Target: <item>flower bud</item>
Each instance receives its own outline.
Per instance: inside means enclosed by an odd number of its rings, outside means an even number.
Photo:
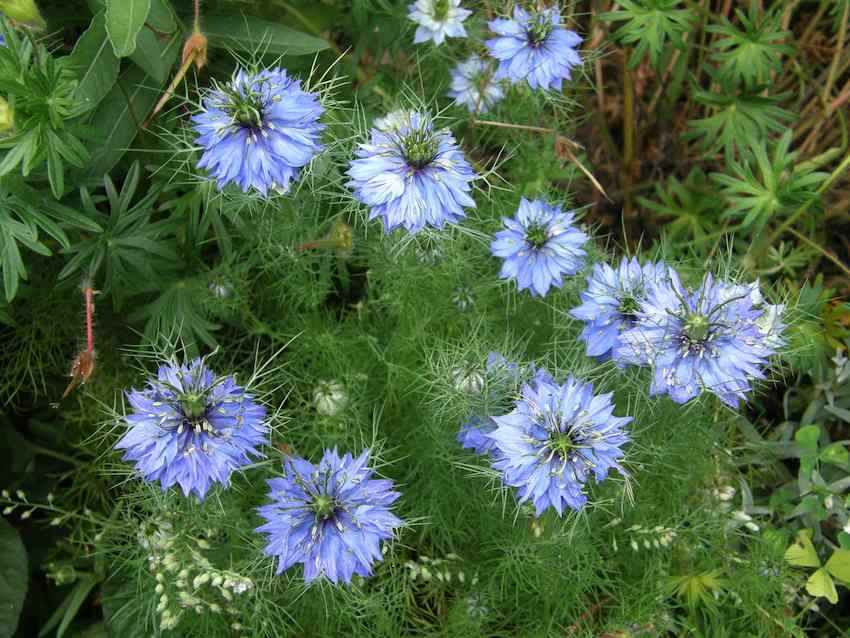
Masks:
[[[349,395],[344,385],[336,381],[323,381],[319,383],[314,392],[314,400],[317,412],[321,415],[330,417],[337,416],[345,410],[349,402]]]

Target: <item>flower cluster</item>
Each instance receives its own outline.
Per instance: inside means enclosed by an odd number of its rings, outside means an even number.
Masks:
[[[341,457],[335,449],[326,451],[318,466],[296,456],[284,459],[284,476],[267,481],[273,503],[258,508],[258,512],[267,522],[255,530],[269,536],[264,552],[278,559],[277,574],[297,563],[304,565],[304,580],[309,583],[322,575],[334,583],[349,583],[354,575],[370,576],[374,562],[382,560],[381,541],[393,537],[394,530],[403,525],[403,521],[391,513],[390,505],[400,497],[389,480],[372,479],[373,472],[368,466],[370,452],[368,448],[355,459],[349,453]]]
[[[521,396],[509,414],[491,417],[497,428],[487,436],[495,442],[495,459],[492,466],[499,471],[506,485],[518,488],[519,502],[531,501],[538,516],[551,507],[561,516],[566,506],[578,511],[587,503],[586,484],[591,474],[598,483],[605,479],[612,468],[625,473],[619,462],[623,457],[622,446],[630,440],[623,427],[632,421],[632,417],[615,417],[611,394],[594,395],[592,385],[570,377],[564,385],[556,384],[552,379],[538,376],[522,388]]]
[[[252,73],[240,69],[228,84],[214,88],[203,100],[203,111],[192,117],[199,145],[204,150],[197,167],[207,169],[216,182],[219,189],[230,183],[235,183],[245,192],[253,189],[265,196],[270,189],[286,193],[299,173],[323,147],[318,141],[324,126],[317,120],[325,112],[316,94],[303,91],[299,81],[289,77],[285,69],[275,68]]]
[[[745,286],[716,279],[708,273],[696,290],[685,288],[676,270],[660,262],[641,265],[635,258],[629,260],[623,259],[616,270],[605,264],[596,264],[586,289],[581,295],[582,304],[571,311],[572,316],[586,322],[580,337],[587,343],[587,355],[613,359],[620,368],[629,365],[653,365],[654,371],[650,394],[657,395],[666,394],[677,403],[684,403],[705,391],[715,394],[727,405],[736,407],[750,389],[753,379],[763,379],[768,360],[784,343],[782,336],[784,306],[764,303],[757,281]]]
[[[488,27],[495,37],[484,41],[488,53],[499,63],[495,80],[507,79],[511,85],[525,81],[532,89],[561,90],[565,79],[569,79],[574,68],[581,65],[581,58],[577,48],[583,40],[579,35],[561,26],[561,16],[558,7],[527,9],[516,4],[510,18],[501,18],[488,21]],[[465,37],[467,33],[462,23],[472,12],[460,7],[460,0],[418,0],[409,6],[409,18],[418,25],[413,42],[420,43],[430,40],[441,46],[447,37]],[[501,99],[502,89],[486,80],[476,79],[485,69],[485,65],[477,56],[473,56],[452,72],[452,91],[450,95],[476,113],[486,111],[486,102]]]
[[[497,233],[491,245],[491,251],[493,255],[504,259],[500,274],[500,278],[516,280],[518,290],[531,289],[532,296],[545,296],[551,286],[563,287],[562,275],[575,275],[582,267],[586,251],[581,247],[589,240],[588,236],[573,225],[575,216],[573,212],[562,212],[559,205],[550,205],[539,199],[531,201],[522,198],[514,219],[502,218],[506,229]]]
[[[202,500],[213,483],[217,482],[227,486],[232,471],[249,463],[251,455],[259,455],[257,447],[267,442],[268,434],[265,409],[230,376],[217,377],[208,369],[204,360],[198,357],[188,365],[170,363],[160,366],[156,379],[149,380],[146,389],[129,391],[127,399],[134,411],[125,417],[129,429],[114,447],[125,450],[124,459],[135,462],[136,468],[147,481],[159,481],[163,491],[177,483],[187,497],[192,492]]]
[[[445,129],[436,129],[432,120],[427,114],[414,111],[393,112],[371,131],[371,141],[359,145],[348,172],[351,179],[348,184],[358,199],[371,208],[370,219],[381,218],[387,233],[401,226],[414,234],[426,226],[441,228],[447,223],[455,223],[465,216],[464,208],[476,206],[469,194],[476,176],[450,132]]]

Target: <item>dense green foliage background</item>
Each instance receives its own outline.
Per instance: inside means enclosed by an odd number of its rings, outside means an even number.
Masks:
[[[584,65],[560,95],[515,88],[481,123],[445,98],[450,68],[480,46],[489,16],[506,13],[510,2],[468,0],[470,38],[414,47],[405,2],[394,0],[208,0],[200,15],[210,52],[203,70],[190,69],[161,113],[150,115],[180,65],[182,44],[191,33],[193,2],[180,0],[38,2],[48,28],[37,32],[3,21],[9,53],[0,62],[0,92],[14,108],[14,127],[0,139],[0,268],[0,481],[5,517],[0,524],[0,637],[45,635],[130,637],[159,635],[164,610],[183,615],[172,636],[839,636],[850,628],[850,527],[848,521],[850,390],[848,289],[850,47],[846,47],[850,1],[604,0],[559,3],[570,27],[582,34]],[[581,223],[594,235],[593,259],[665,258],[696,282],[707,269],[749,282],[758,277],[772,300],[789,305],[788,345],[769,381],[738,414],[708,396],[684,406],[646,396],[648,373],[588,360],[568,310],[577,304],[585,276],[570,279],[562,291],[536,301],[500,280],[488,240],[524,196],[545,196],[581,211]],[[479,370],[491,350],[545,366],[561,380],[572,372],[616,394],[617,404],[635,417],[626,481],[611,478],[595,490],[592,507],[562,520],[517,507],[485,462],[462,450],[454,438],[477,401],[457,386],[458,371]],[[212,367],[246,378],[265,365],[259,389],[276,414],[269,455],[200,503],[140,482],[112,447],[122,432],[123,391],[140,386],[163,354],[213,352]],[[297,568],[277,578],[261,547],[256,512],[285,452],[314,459],[330,446],[355,452],[369,445],[403,494],[397,512],[409,522],[372,578],[347,588],[304,587]],[[268,199],[215,190],[198,168],[188,117],[213,79],[224,81],[239,64],[282,65],[323,95],[328,147],[291,194]],[[376,116],[410,105],[440,111],[483,179],[467,222],[440,232],[384,235],[346,191],[344,173],[354,147]],[[85,346],[82,281],[94,286],[96,366],[87,382],[62,399],[70,362]],[[333,416],[317,409],[316,393],[327,381],[342,385],[348,402]],[[223,583],[250,581],[240,594]]]

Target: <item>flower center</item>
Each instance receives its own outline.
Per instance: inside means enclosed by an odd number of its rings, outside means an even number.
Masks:
[[[448,16],[449,8],[450,4],[449,0],[437,0],[434,4],[434,19],[437,21],[444,21]]]
[[[694,313],[687,316],[684,321],[684,332],[687,338],[692,342],[701,342],[705,340],[708,335],[710,327],[710,322],[708,317],[701,314]]]
[[[204,394],[190,394],[186,393],[180,399],[180,403],[183,414],[192,424],[206,416],[207,406]]]
[[[553,25],[547,16],[543,15],[539,15],[535,18],[533,23],[529,25],[527,33],[530,42],[533,47],[539,47],[546,40],[553,30]]]
[[[639,308],[639,304],[633,295],[625,295],[620,301],[619,312],[623,318],[633,321],[637,319],[636,314]]]
[[[326,520],[332,517],[337,512],[337,505],[333,498],[326,495],[320,495],[315,498],[311,507],[316,516],[322,520]]]
[[[545,246],[549,239],[549,231],[547,226],[539,223],[534,223],[529,225],[526,231],[526,238],[533,249],[538,250],[542,249]]]
[[[572,450],[573,450],[577,447],[571,439],[568,433],[557,431],[549,438],[548,446],[551,451],[563,458],[567,458]]]
[[[437,153],[437,142],[429,131],[414,131],[405,137],[402,143],[402,148],[405,159],[410,166],[416,169],[421,169],[425,167],[433,161]]]

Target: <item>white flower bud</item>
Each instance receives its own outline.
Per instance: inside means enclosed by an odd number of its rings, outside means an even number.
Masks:
[[[485,383],[484,377],[479,371],[473,370],[468,370],[461,366],[455,366],[451,371],[451,377],[454,388],[459,392],[473,395],[480,394],[483,390]]]
[[[314,391],[314,401],[317,412],[322,416],[333,417],[342,413],[347,407],[349,403],[349,396],[345,387],[342,383],[335,381],[321,381]]]

